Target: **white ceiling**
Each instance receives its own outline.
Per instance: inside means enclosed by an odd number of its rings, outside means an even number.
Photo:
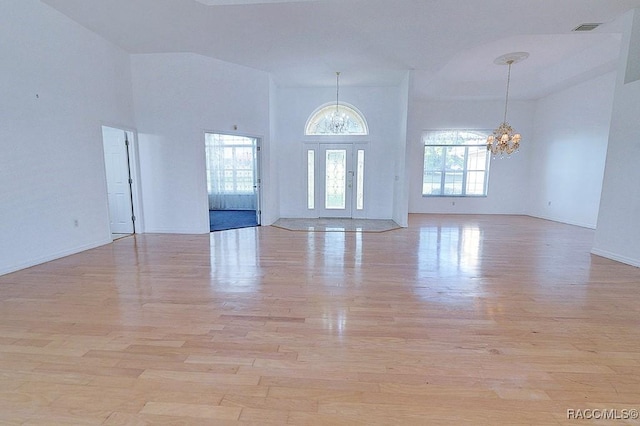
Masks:
[[[504,97],[507,68],[493,64],[495,58],[509,52],[523,51],[531,53],[527,60],[513,66],[511,92],[513,98],[534,99],[615,69],[621,38],[618,18],[627,11],[640,5],[639,0],[230,0],[40,0],[131,53],[192,52],[270,72],[277,84],[283,86],[329,86],[335,84],[335,71],[341,71],[341,85],[397,85],[409,70],[413,70],[414,97],[429,99],[489,99]],[[604,23],[591,33],[577,33],[570,31],[581,23]]]
[[[229,5],[252,4],[278,3],[302,2],[303,1],[318,1],[316,0],[194,0],[200,3],[210,6],[215,5]]]

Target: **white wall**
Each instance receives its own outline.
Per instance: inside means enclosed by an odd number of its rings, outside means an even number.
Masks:
[[[365,217],[372,219],[392,219],[394,209],[394,177],[397,169],[395,152],[404,141],[401,131],[401,115],[398,108],[403,99],[401,86],[375,87],[346,87],[340,86],[340,100],[355,106],[363,113],[369,126],[369,136],[336,136],[304,136],[304,128],[307,120],[312,112],[321,105],[335,100],[335,87],[316,88],[284,87],[278,88],[276,107],[277,113],[276,128],[279,169],[280,207],[280,217],[318,217],[318,212],[307,210],[305,142],[368,142],[365,163]]]
[[[421,133],[425,130],[458,129],[477,129],[492,130],[499,125],[503,117],[504,101],[427,101],[413,100],[410,115],[409,142],[408,146],[410,161],[410,180],[409,213],[497,214],[526,214],[529,163],[528,159],[532,151],[534,101],[514,101],[510,99],[508,121],[523,137],[520,150],[509,158],[491,160],[489,185],[487,197],[422,197],[423,158],[424,149],[421,139]]]
[[[399,225],[404,227],[408,226],[409,186],[409,165],[410,159],[408,147],[410,143],[407,137],[408,131],[408,120],[410,104],[410,96],[412,85],[412,73],[408,72],[400,87],[400,98],[398,108],[400,133],[396,150],[396,168],[394,180],[393,220]]]
[[[531,168],[528,213],[533,216],[586,227],[596,228],[604,168],[615,85],[616,73],[612,72],[538,100],[536,105],[533,136],[530,153]]]
[[[593,253],[640,267],[640,169],[639,165],[640,157],[640,81],[628,77],[636,71],[634,67],[640,67],[640,63],[635,55],[630,54],[640,42],[640,9],[635,9],[624,17],[626,29],[622,45],[622,52],[617,76],[602,192]]]
[[[0,164],[0,275],[110,242],[110,236],[101,128],[103,122],[133,127],[129,55],[37,0],[0,0],[0,55],[3,59],[0,69],[0,140],[1,147]]]
[[[277,150],[276,135],[277,109],[276,111],[277,88],[272,78],[269,78],[269,127],[270,135],[269,139],[270,143],[268,147],[262,151],[262,191],[262,216],[261,220],[263,225],[270,225],[279,219],[280,202],[278,176],[279,178],[279,156]]]
[[[269,75],[263,72],[190,53],[132,55],[133,94],[139,142],[140,166],[146,232],[191,233],[207,233],[209,229],[204,140],[204,131],[210,131],[254,136],[262,139],[263,155],[269,156],[270,143],[269,116]],[[266,195],[271,191],[268,180],[264,189]],[[271,205],[267,196],[265,206]]]

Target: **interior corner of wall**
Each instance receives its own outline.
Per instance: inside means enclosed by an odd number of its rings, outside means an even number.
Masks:
[[[628,84],[640,80],[640,8],[633,10],[629,31],[628,48],[625,60],[626,64],[624,76],[624,84]]]

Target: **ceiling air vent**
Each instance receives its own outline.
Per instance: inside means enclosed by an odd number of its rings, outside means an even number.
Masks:
[[[600,23],[584,23],[571,30],[574,32],[580,32],[591,31],[600,26],[602,24]]]

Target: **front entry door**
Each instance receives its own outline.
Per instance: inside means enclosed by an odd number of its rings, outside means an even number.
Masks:
[[[320,145],[319,177],[318,181],[319,185],[319,217],[326,217],[351,218],[353,206],[354,172],[353,145],[349,144],[332,144],[328,145]]]

